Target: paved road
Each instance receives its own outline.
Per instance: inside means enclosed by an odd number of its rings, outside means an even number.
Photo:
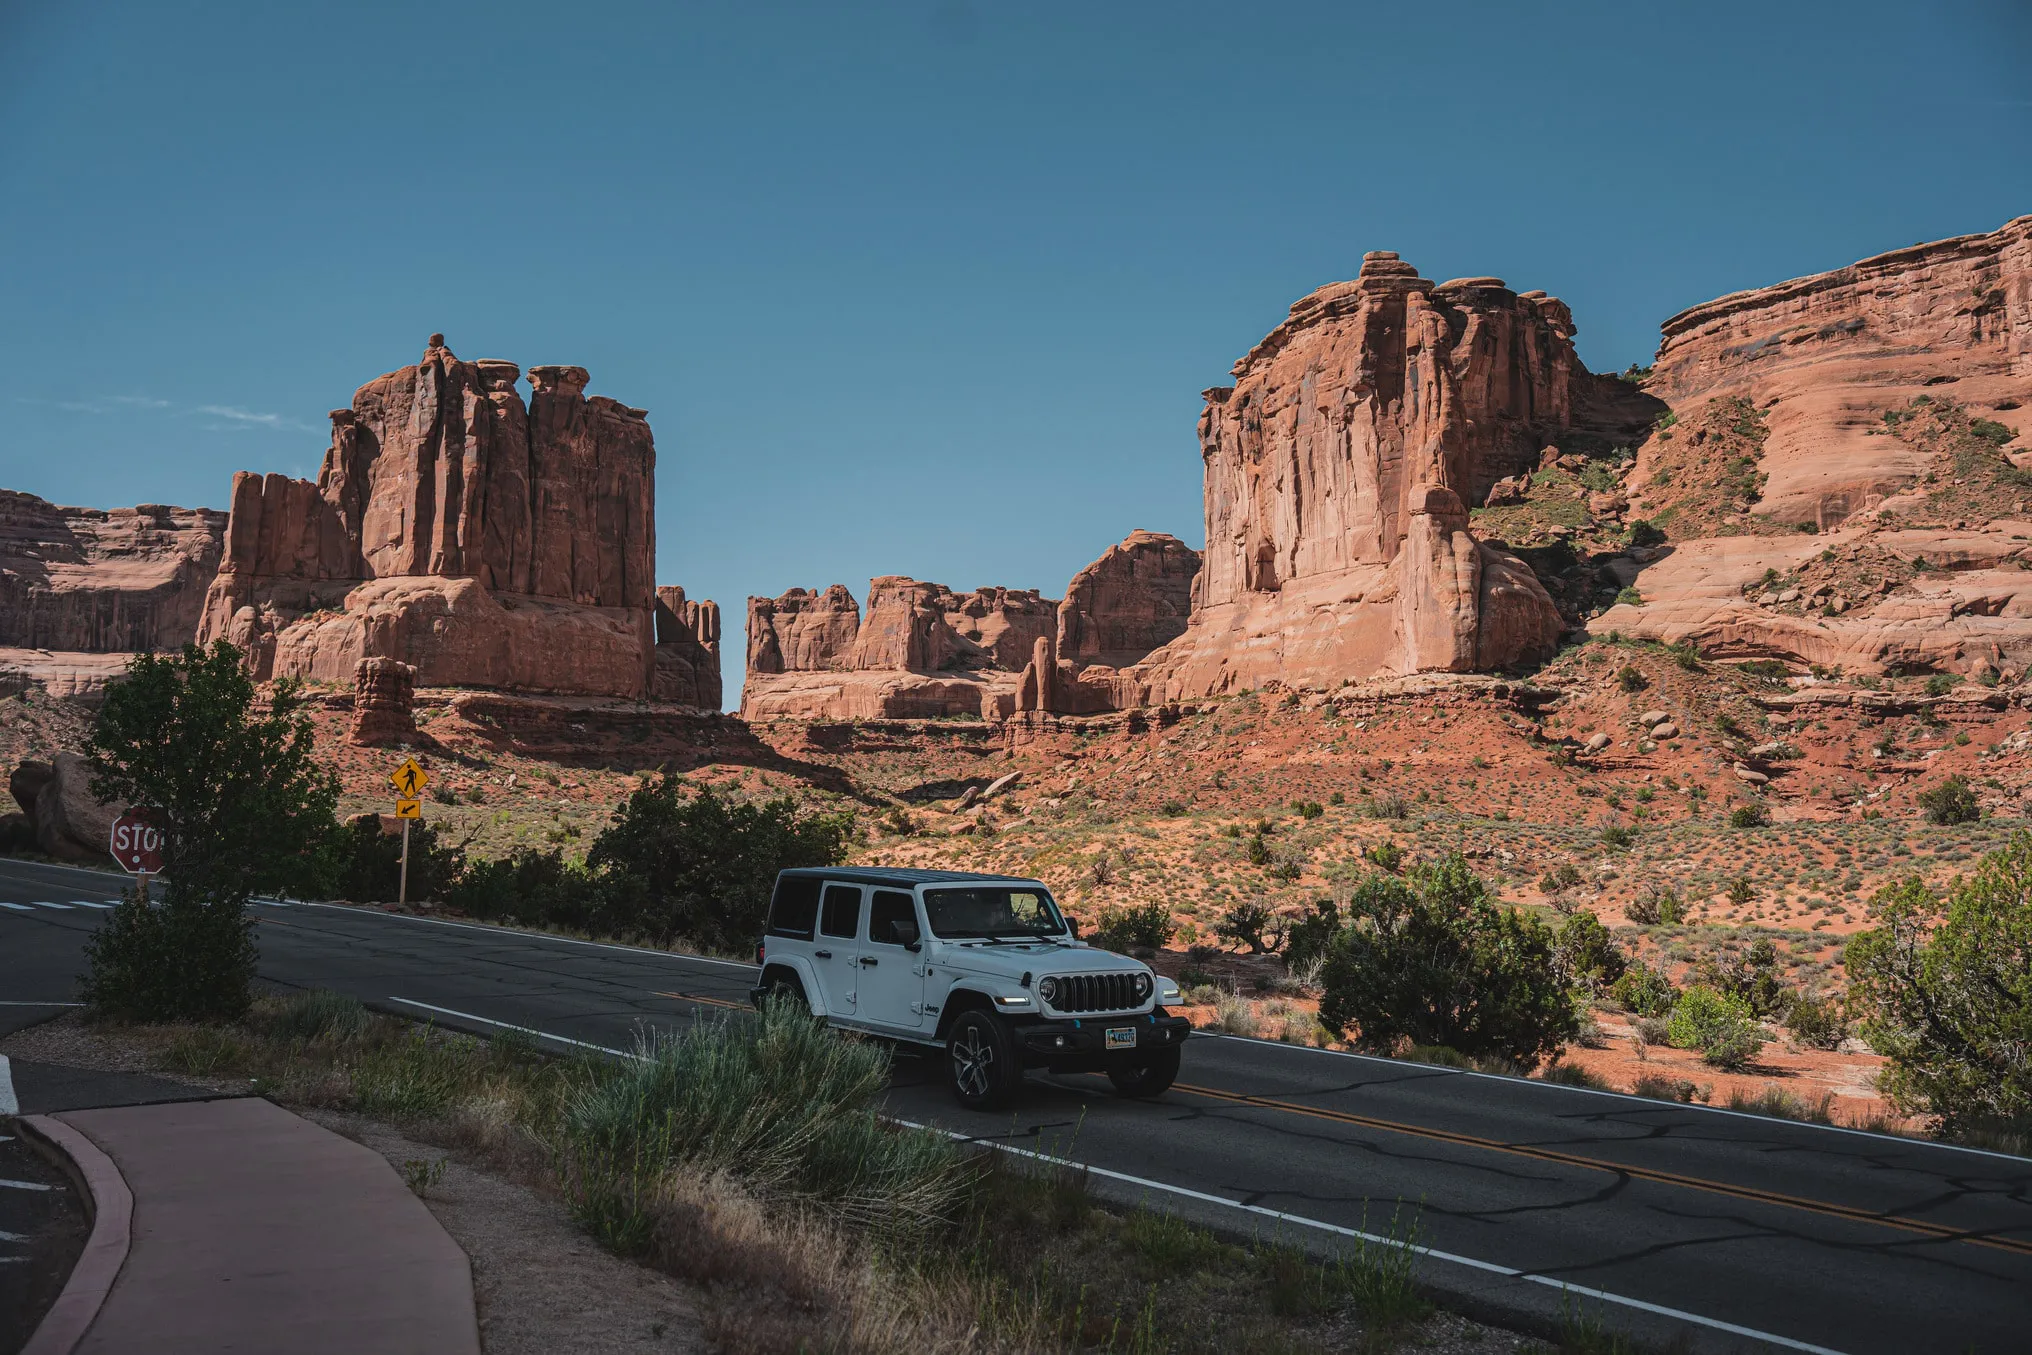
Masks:
[[[961,1112],[939,1083],[936,1059],[902,1058],[889,1101],[897,1116],[1089,1165],[1099,1188],[1207,1221],[1324,1247],[1383,1228],[1400,1200],[1417,1220],[1422,1276],[1466,1302],[1545,1314],[1569,1304],[1638,1336],[1683,1337],[1697,1350],[2008,1353],[2032,1350],[2032,1161],[1722,1112],[1249,1040],[1195,1036],[1179,1086],[1154,1104],[1118,1100],[1099,1078],[1035,1079],[1013,1117]],[[625,1048],[643,1026],[673,1028],[744,1005],[751,967],[329,906],[258,907],[264,977],[286,984],[327,986],[388,1008],[476,1029],[505,1024],[601,1048]],[[63,1001],[100,910],[36,905],[107,900],[106,877],[0,861],[0,900],[28,906],[0,909],[0,1000]]]

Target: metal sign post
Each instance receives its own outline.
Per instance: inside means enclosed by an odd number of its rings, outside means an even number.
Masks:
[[[389,777],[397,792],[396,815],[402,820],[403,834],[398,893],[398,907],[406,907],[407,876],[409,859],[411,821],[421,818],[420,794],[431,778],[413,757],[407,757]]]

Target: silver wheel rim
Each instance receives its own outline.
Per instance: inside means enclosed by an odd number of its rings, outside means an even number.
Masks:
[[[988,1095],[994,1058],[992,1047],[983,1039],[978,1027],[968,1024],[954,1042],[950,1050],[955,1084],[962,1095],[978,1098]]]

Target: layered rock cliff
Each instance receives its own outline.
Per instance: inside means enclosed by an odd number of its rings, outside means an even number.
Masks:
[[[1672,416],[1642,444],[1632,482],[1632,509],[1665,533],[1665,545],[1616,567],[1643,600],[1616,605],[1594,621],[1595,628],[1856,672],[1903,668],[2016,672],[2032,665],[2032,584],[2025,545],[2032,532],[2032,450],[2032,216],[1993,231],[1899,249],[1840,269],[1716,299],[1667,319],[1647,390],[1671,402]]]
[[[692,698],[717,688],[717,639],[672,639],[684,653],[658,657],[655,615],[653,498],[655,450],[645,412],[601,396],[587,398],[584,368],[548,365],[531,369],[527,405],[516,390],[520,370],[508,361],[461,361],[433,334],[423,360],[362,385],[348,408],[332,412],[332,440],[316,483],[241,472],[235,478],[222,562],[205,600],[199,638],[228,638],[246,650],[257,674],[348,681],[362,658],[385,657],[412,664],[421,685],[470,685],[640,698],[658,684]]]
[[[217,511],[152,505],[106,510],[55,506],[31,494],[0,489],[0,647],[102,653],[176,649],[195,636],[206,590],[219,564],[228,515]]]
[[[1467,278],[1434,285],[1391,252],[1366,254],[1358,280],[1323,287],[1292,306],[1289,317],[1235,365],[1235,385],[1208,390],[1198,432],[1204,465],[1207,545],[1190,624],[1183,634],[1133,669],[1119,700],[1151,702],[1266,685],[1330,687],[1344,680],[1412,671],[1494,669],[1532,661],[1552,652],[1562,625],[1548,594],[1521,560],[1469,531],[1469,505],[1481,503],[1495,482],[1533,467],[1549,441],[1610,435],[1636,418],[1620,383],[1587,372],[1573,351],[1573,320],[1563,303],[1540,292],[1515,293],[1495,278]]]
[[[776,598],[749,598],[747,675],[741,703],[744,717],[817,719],[971,716],[997,720],[1018,709],[1035,709],[1036,679],[1028,706],[1018,692],[1039,651],[1054,655],[1068,633],[1075,658],[1065,678],[1066,691],[1075,690],[1077,669],[1112,662],[1133,662],[1182,630],[1199,557],[1173,537],[1139,531],[1077,575],[1063,603],[1032,589],[988,587],[961,594],[939,584],[890,575],[871,580],[865,617],[851,592],[837,584],[818,594],[795,588]],[[1097,677],[1097,689],[1112,694],[1113,686]]]

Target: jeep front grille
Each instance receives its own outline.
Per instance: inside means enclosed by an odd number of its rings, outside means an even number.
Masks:
[[[1049,1004],[1054,1010],[1067,1013],[1101,1012],[1132,1009],[1142,1004],[1136,993],[1136,973],[1109,973],[1057,976],[1057,991]]]

